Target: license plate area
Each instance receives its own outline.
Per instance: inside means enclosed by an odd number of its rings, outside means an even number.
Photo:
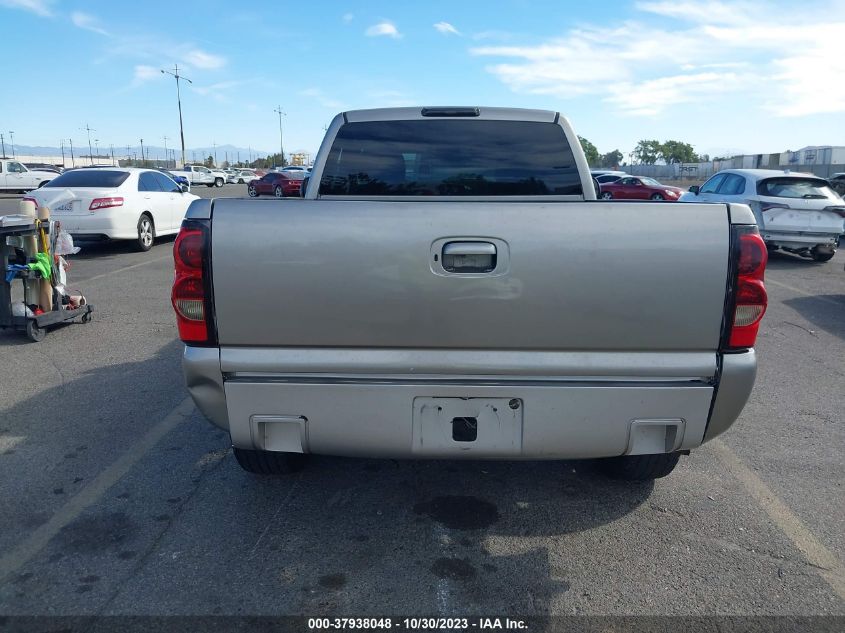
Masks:
[[[522,452],[523,400],[516,398],[460,398],[418,397],[413,400],[413,452],[420,455],[454,453],[456,457],[470,454],[474,457],[517,456]]]

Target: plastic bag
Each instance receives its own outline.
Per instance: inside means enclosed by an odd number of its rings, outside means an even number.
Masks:
[[[56,241],[54,253],[56,255],[70,255],[78,253],[81,249],[79,247],[75,247],[72,236],[64,230],[61,230],[58,235]]]
[[[12,303],[12,316],[17,317],[33,317],[34,315],[32,311],[29,307],[25,306],[23,302]]]

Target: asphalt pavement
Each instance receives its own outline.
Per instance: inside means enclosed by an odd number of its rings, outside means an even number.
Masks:
[[[244,473],[234,461],[224,433],[206,423],[187,397],[180,369],[180,348],[169,301],[172,237],[141,254],[122,244],[87,245],[72,261],[69,286],[81,290],[95,307],[93,322],[56,328],[38,345],[19,334],[0,330],[0,615],[420,615],[845,615],[845,430],[845,255],[824,264],[774,253],[766,276],[770,305],[758,338],[759,370],[755,391],[739,422],[725,435],[684,458],[673,474],[652,484],[620,483],[603,478],[589,462],[453,462],[313,458],[305,470],[291,477],[263,478]],[[246,195],[243,185],[194,189],[200,196]],[[0,197],[0,214],[16,209],[16,197]]]

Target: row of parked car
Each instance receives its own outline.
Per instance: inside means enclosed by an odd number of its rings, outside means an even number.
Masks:
[[[595,170],[592,174],[597,183],[599,198],[606,200],[622,200],[643,199],[685,202],[714,202],[746,204],[752,209],[764,240],[770,250],[782,250],[820,261],[829,261],[834,255],[840,238],[845,232],[845,173],[837,173],[828,180],[808,173],[761,169],[731,169],[718,172],[700,186],[692,186],[687,190],[662,184],[651,178],[635,176],[617,171]]]

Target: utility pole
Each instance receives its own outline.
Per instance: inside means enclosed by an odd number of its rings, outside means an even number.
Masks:
[[[5,152],[5,143],[4,138],[2,133],[0,133],[0,157],[4,158],[6,157]]]
[[[110,151],[112,159],[112,165],[115,166],[114,146],[112,145],[114,144],[110,144]]]
[[[178,64],[174,64],[174,72],[163,70],[160,73],[172,75],[175,78],[177,87],[177,99],[179,115],[181,146],[181,153],[182,163],[184,166],[185,160],[185,144],[181,106],[180,79],[192,84],[191,80],[183,76],[179,75]]]
[[[280,105],[273,111],[279,114],[279,119],[280,145],[280,154],[281,166],[284,167],[285,159],[284,161],[283,141],[283,137],[282,116],[287,114],[282,110]]]
[[[141,161],[141,166],[144,167],[145,165],[144,148],[143,144],[143,140],[141,137],[140,141]]]
[[[62,156],[62,166],[64,169],[65,165],[65,161],[64,144],[64,139],[60,139],[61,152]]]
[[[169,159],[167,147],[167,141],[168,137],[166,135],[164,136],[163,137],[164,141],[165,161],[165,168],[169,167],[168,163]]]
[[[72,167],[75,167],[75,161],[73,149],[72,139],[73,138],[69,139],[70,147],[71,159],[72,163]]]
[[[86,122],[86,126],[79,129],[87,131],[87,135],[89,148],[89,158],[92,166],[93,164],[93,152],[91,143],[90,132],[96,130],[91,128]]]
[[[135,165],[131,165],[132,157],[131,149],[129,145],[126,146],[127,152],[127,159],[128,166],[133,166]]]
[[[213,148],[214,164],[215,169],[217,166],[217,161],[216,146],[216,142],[213,141]]]
[[[96,154],[99,162],[99,147],[98,145],[99,139],[95,139],[94,141],[96,150]]]
[[[9,131],[10,136],[10,140],[12,152],[12,157],[14,158],[16,157],[15,152],[14,137],[14,133],[13,131]]]

